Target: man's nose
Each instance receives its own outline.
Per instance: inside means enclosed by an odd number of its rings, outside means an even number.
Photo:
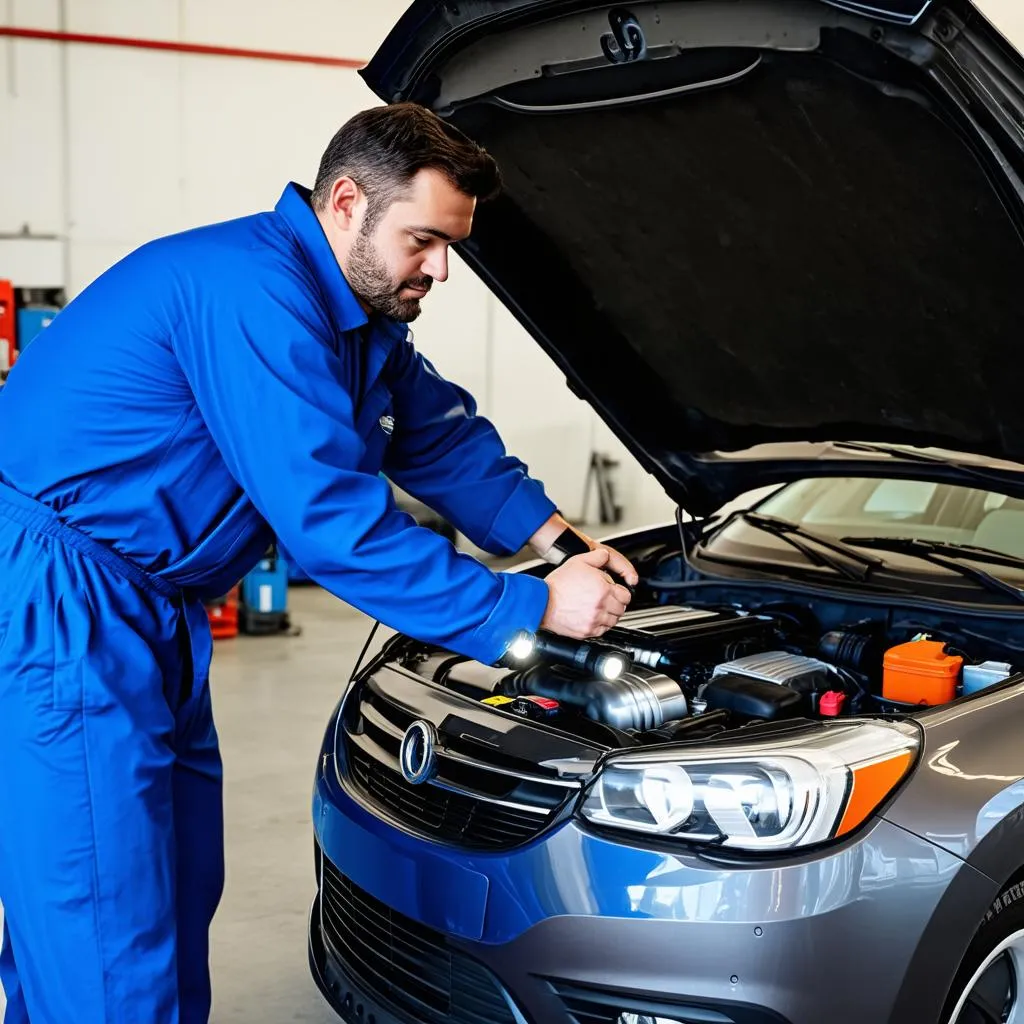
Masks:
[[[436,251],[431,251],[428,255],[422,266],[423,273],[440,283],[446,281],[449,272],[448,265],[448,250],[446,246]]]

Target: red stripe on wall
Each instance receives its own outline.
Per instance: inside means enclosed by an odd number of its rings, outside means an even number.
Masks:
[[[89,34],[15,27],[0,26],[0,37],[144,49],[180,53],[253,59],[308,64],[355,69],[362,68],[367,62],[363,60],[307,54],[251,49],[128,37]]]

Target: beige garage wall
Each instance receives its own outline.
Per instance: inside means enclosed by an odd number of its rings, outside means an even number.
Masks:
[[[976,4],[1006,37],[1019,49],[1024,48],[1024,2],[1020,0],[975,0]]]

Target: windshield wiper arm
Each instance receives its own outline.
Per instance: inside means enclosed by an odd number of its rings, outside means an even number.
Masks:
[[[992,549],[969,544],[944,541],[931,540],[923,542],[939,551],[947,553],[952,557],[963,557],[1024,570],[1024,558],[1004,552],[996,551]]]
[[[845,543],[875,549],[907,554],[946,568],[965,577],[973,579],[987,589],[1007,595],[1019,602],[1024,603],[1024,590],[997,577],[983,569],[963,563],[960,559],[983,559],[1011,566],[1024,568],[1024,560],[1001,556],[984,548],[975,549],[965,545],[911,538],[887,537],[851,537],[842,538]]]
[[[883,559],[869,555],[842,541],[822,536],[792,521],[752,511],[739,512],[739,518],[746,523],[779,538],[806,556],[812,563],[829,567],[847,578],[862,582],[866,579],[871,571],[885,564]]]

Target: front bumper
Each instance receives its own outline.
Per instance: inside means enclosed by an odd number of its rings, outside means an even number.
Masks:
[[[408,1019],[404,1020],[394,1015],[378,1000],[366,994],[335,957],[329,954],[326,948],[320,923],[320,896],[319,891],[310,909],[308,936],[308,960],[313,978],[325,999],[346,1024],[408,1024]]]
[[[355,886],[411,921],[430,928],[454,954],[484,966],[513,1006],[513,1020],[537,1024],[613,1024],[623,1010],[683,1021],[725,1024],[884,1024],[934,1024],[950,978],[932,976],[922,987],[920,1015],[894,1017],[896,1006],[906,1007],[905,990],[915,953],[949,887],[975,872],[952,854],[884,820],[827,853],[762,864],[716,864],[685,851],[643,849],[598,837],[571,822],[531,843],[506,853],[470,853],[411,837],[382,821],[344,792],[336,779],[333,752],[325,743],[313,797],[316,839],[326,858]],[[322,990],[345,1020],[357,1024],[415,1024],[442,1019],[395,1009],[384,994],[370,991],[324,947],[316,915],[311,920],[311,959]]]

